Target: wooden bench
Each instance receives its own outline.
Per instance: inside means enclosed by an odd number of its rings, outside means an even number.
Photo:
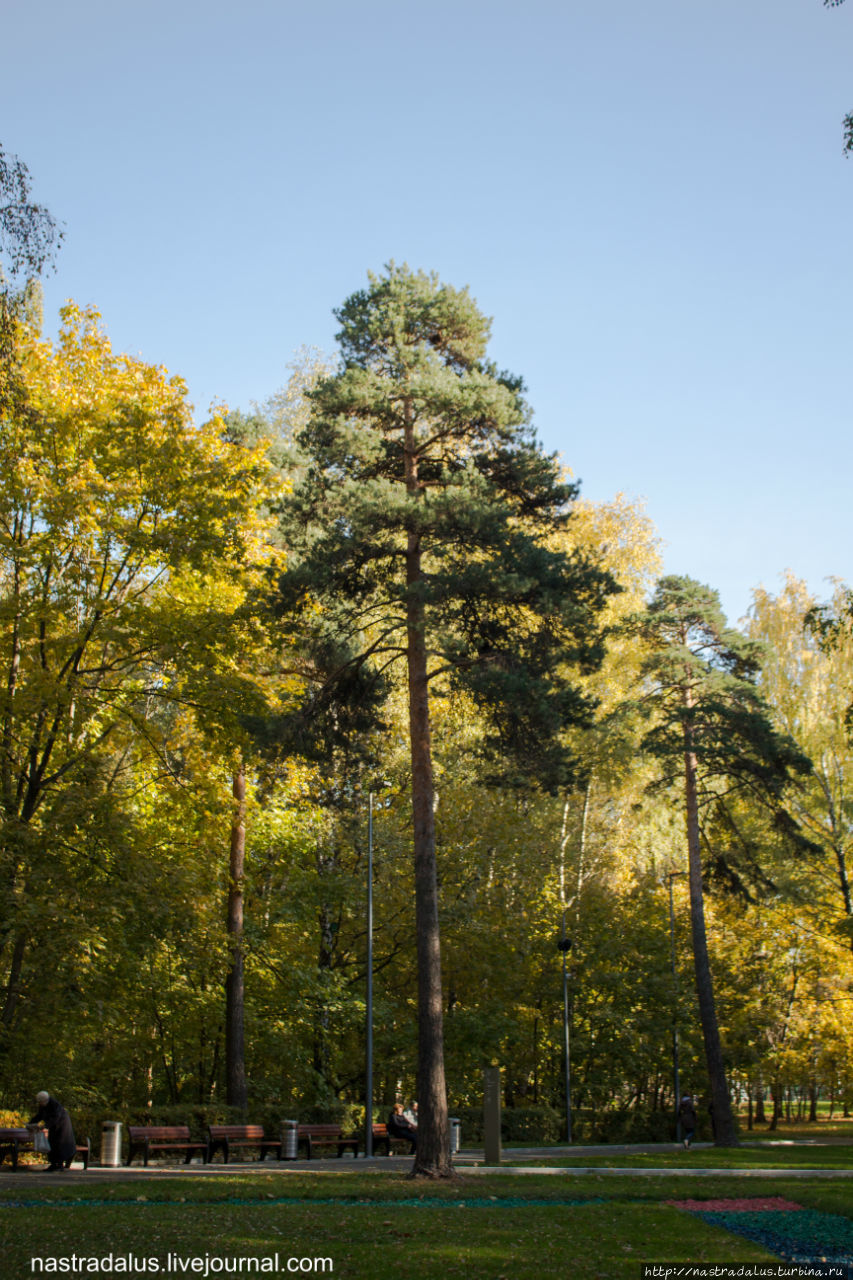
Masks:
[[[0,1128],[0,1164],[8,1153],[12,1168],[17,1170],[19,1154],[23,1152],[30,1152],[34,1150],[32,1132],[26,1128]],[[83,1143],[77,1142],[75,1148],[75,1159],[83,1163],[84,1169],[88,1169],[91,1156],[91,1143],[88,1136]]]
[[[208,1151],[207,1160],[211,1163],[215,1151],[221,1147],[223,1154],[224,1163],[228,1163],[231,1150],[237,1147],[258,1147],[260,1152],[259,1159],[264,1160],[269,1149],[277,1159],[281,1159],[282,1144],[281,1139],[266,1138],[263,1125],[223,1125],[209,1125]]]
[[[20,1151],[33,1151],[32,1133],[24,1127],[18,1128],[11,1128],[5,1127],[0,1129],[0,1164],[8,1153],[13,1170],[17,1168]]]
[[[200,1153],[205,1164],[207,1161],[208,1145],[206,1141],[192,1141],[188,1126],[132,1126],[128,1127],[129,1143],[126,1165],[129,1166],[137,1153],[142,1153],[144,1166],[148,1165],[150,1155],[156,1152],[164,1152],[169,1153],[185,1151],[185,1163],[189,1164],[194,1153]]]
[[[307,1150],[307,1159],[312,1159],[314,1147],[333,1146],[337,1147],[338,1157],[342,1157],[345,1149],[351,1149],[354,1157],[358,1157],[359,1137],[352,1137],[346,1138],[342,1136],[342,1129],[340,1125],[328,1124],[299,1124],[297,1130],[297,1153],[300,1145],[304,1145]]]
[[[373,1145],[374,1153],[378,1154],[378,1149],[384,1145],[386,1157],[391,1155],[391,1143],[399,1144],[404,1149],[402,1153],[411,1155],[411,1145],[408,1138],[389,1135],[386,1123],[373,1123]]]

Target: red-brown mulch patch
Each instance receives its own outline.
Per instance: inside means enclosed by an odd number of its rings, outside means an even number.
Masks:
[[[666,1200],[668,1205],[690,1211],[727,1212],[794,1211],[801,1210],[804,1206],[780,1197],[764,1197],[762,1198],[741,1198],[698,1200],[694,1199],[682,1200]]]

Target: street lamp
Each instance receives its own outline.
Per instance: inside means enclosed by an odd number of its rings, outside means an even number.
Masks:
[[[373,792],[369,796],[368,823],[367,911],[367,965],[366,1024],[366,1086],[365,1131],[365,1158],[372,1158],[373,1154],[373,951]]]
[[[680,1143],[682,1136],[679,1108],[680,1100],[679,1051],[677,1018],[678,998],[678,984],[676,959],[674,924],[673,889],[673,878],[683,877],[688,873],[681,871],[672,871],[667,874],[669,894],[669,916],[671,951],[671,966],[673,981],[672,1028],[672,1044],[676,1124],[676,1140]]]
[[[373,1154],[373,855],[374,849],[373,830],[374,792],[369,792],[368,816],[367,913],[366,1005],[365,1116],[365,1158],[372,1158]],[[382,779],[378,785],[388,788],[392,783]]]
[[[562,954],[563,1006],[564,1053],[565,1065],[565,1082],[567,1142],[571,1145],[572,1139],[572,1117],[570,1088],[571,1084],[569,1007],[567,957],[572,948],[572,939],[566,936],[566,912],[564,908],[562,916],[561,935],[557,943],[558,948]]]

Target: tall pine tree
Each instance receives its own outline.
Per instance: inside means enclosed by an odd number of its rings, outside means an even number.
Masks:
[[[582,557],[550,549],[548,537],[568,520],[575,487],[562,482],[555,459],[543,453],[531,427],[520,380],[498,371],[484,359],[490,326],[468,294],[440,283],[436,277],[392,264],[337,311],[342,368],[312,391],[312,418],[297,440],[302,453],[288,509],[290,559],[282,587],[282,608],[305,611],[306,622],[334,628],[355,647],[353,662],[379,672],[398,660],[405,664],[408,692],[418,968],[418,1092],[420,1115],[415,1174],[446,1177],[451,1173],[443,1049],[443,1015],[429,689],[438,678],[469,691],[492,725],[489,745],[517,779],[532,778],[556,787],[570,779],[572,767],[560,740],[562,729],[590,717],[591,705],[572,683],[571,670],[593,668],[603,656],[597,616],[614,585],[609,576]]]
[[[705,921],[702,854],[702,806],[713,805],[722,792],[744,791],[771,809],[781,826],[791,824],[781,806],[783,788],[792,775],[808,772],[811,766],[789,739],[775,732],[769,711],[756,688],[760,647],[726,625],[716,592],[688,577],[662,577],[639,627],[650,649],[643,672],[649,690],[645,703],[655,714],[655,723],[643,742],[647,749],[667,764],[667,778],[681,777],[684,788],[692,937],[697,995],[714,1113],[717,1146],[736,1145],[737,1137],[726,1078],[710,965]]]

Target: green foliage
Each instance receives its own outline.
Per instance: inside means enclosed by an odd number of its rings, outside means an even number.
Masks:
[[[648,1112],[632,1108],[620,1108],[597,1113],[581,1110],[577,1115],[577,1139],[590,1144],[610,1144],[668,1143],[675,1140],[675,1118],[672,1110]],[[708,1141],[711,1136],[711,1128],[709,1119],[700,1112],[697,1116],[697,1141]]]
[[[817,906],[824,921],[832,921],[843,937],[853,914],[848,865],[851,848],[849,828],[849,780],[852,746],[850,726],[853,689],[851,612],[853,597],[845,585],[837,582],[831,602],[817,606],[804,584],[789,576],[783,591],[775,598],[763,591],[756,592],[750,631],[767,645],[767,657],[761,685],[781,727],[795,738],[814,763],[812,773],[790,794],[791,810],[809,842],[805,867],[791,878],[790,893],[802,902]]]
[[[849,113],[843,118],[844,142],[844,152],[848,155],[853,154],[853,113]]]
[[[789,780],[810,774],[812,763],[788,735],[778,731],[757,684],[762,654],[761,645],[726,626],[717,593],[688,578],[663,578],[645,616],[634,620],[649,651],[642,669],[651,691],[641,699],[653,721],[643,740],[643,748],[664,764],[663,784],[669,786],[682,771],[686,740],[696,759],[701,803],[709,813],[702,832],[710,852],[709,870],[719,885],[747,892],[748,880],[760,887],[763,877],[752,845],[742,837],[733,807],[734,796],[742,794],[765,809],[776,834],[800,853],[809,846],[784,805]]]
[[[558,1143],[565,1134],[565,1120],[554,1108],[547,1106],[529,1106],[523,1107],[501,1108],[501,1140],[506,1143],[533,1145],[552,1145]],[[460,1120],[462,1145],[466,1147],[482,1145],[484,1137],[483,1107],[465,1105],[457,1107],[451,1104],[451,1115]]]
[[[6,152],[0,143],[0,252],[13,276],[23,272],[29,277],[37,275],[45,268],[64,237],[59,225],[47,209],[31,200],[29,171],[25,163],[18,158]]]
[[[796,827],[782,806],[783,791],[792,777],[809,773],[812,764],[790,739],[778,732],[756,686],[759,646],[726,627],[717,593],[689,578],[667,577],[662,578],[645,613],[633,621],[650,652],[642,668],[647,682],[646,707],[655,720],[643,740],[644,749],[667,765],[666,784],[683,777],[693,952],[697,993],[709,1079],[717,1123],[717,1143],[727,1146],[736,1141],[712,980],[705,916],[702,858],[711,825],[701,814],[711,805],[717,816],[728,812],[732,797],[745,794],[768,810],[787,830]],[[715,850],[718,867],[727,867],[719,842]],[[729,884],[738,884],[738,878],[728,875]]]
[[[644,738],[644,748],[663,761],[680,760],[684,750],[684,730],[688,728],[704,784],[723,778],[730,794],[732,786],[747,789],[771,803],[778,800],[790,775],[809,773],[811,763],[789,738],[776,732],[756,684],[761,654],[759,644],[726,627],[717,593],[687,578],[662,578],[644,619],[640,620],[640,634],[650,649],[643,671],[655,688],[647,704],[656,712],[655,722]]]
[[[309,396],[314,412],[297,439],[301,478],[285,507],[293,554],[282,582],[282,613],[309,608],[305,620],[318,637],[332,627],[354,647],[348,662],[342,644],[336,680],[355,666],[381,670],[406,651],[407,607],[415,599],[427,619],[430,679],[444,671],[455,690],[468,694],[491,725],[484,745],[505,767],[511,758],[518,777],[534,775],[549,786],[571,775],[561,734],[569,724],[589,720],[592,702],[577,686],[576,671],[595,668],[604,653],[597,616],[615,585],[609,574],[580,553],[550,549],[548,537],[566,526],[576,488],[562,482],[555,460],[542,453],[531,427],[519,380],[496,371],[484,358],[489,325],[466,292],[440,285],[436,277],[393,266],[340,308],[342,371],[321,380]],[[406,580],[407,547],[423,556],[422,567]],[[324,602],[320,615],[313,610],[314,599]]]
[[[57,1089],[72,1075],[75,1035],[97,1045],[87,998],[105,998],[116,968],[142,937],[151,942],[143,968],[151,978],[184,931],[189,933],[196,910],[209,917],[208,878],[186,860],[191,830],[199,835],[198,812],[182,827],[163,829],[149,807],[152,799],[178,800],[188,761],[179,762],[180,709],[186,701],[214,721],[212,689],[226,687],[232,705],[255,695],[234,667],[234,655],[247,641],[237,613],[265,556],[258,508],[269,470],[263,453],[224,445],[218,420],[195,427],[182,383],[132,358],[114,355],[94,313],[68,306],[56,348],[21,323],[14,328],[16,395],[3,400],[0,440],[0,658],[4,674],[0,707],[0,868],[6,888],[0,910],[0,958],[5,980],[0,1025],[0,1078],[23,1077],[58,1021],[67,1026],[66,1055],[52,1054]],[[178,999],[177,985],[165,984],[169,999],[186,1008],[191,981]],[[210,965],[205,956],[193,975],[203,988]],[[125,888],[132,869],[139,897],[128,903]],[[175,895],[162,892],[171,870]],[[101,914],[90,922],[93,900]]]
[[[847,154],[853,154],[853,113],[849,113],[843,120],[844,138],[844,152]],[[824,7],[837,7],[844,3],[844,0],[823,0]]]
[[[284,1118],[361,1124],[364,1086],[366,810],[374,792],[375,1115],[417,1096],[416,917],[412,879],[410,718],[405,664],[414,636],[425,638],[436,872],[441,913],[446,1086],[467,1143],[480,1139],[483,1063],[503,1066],[505,1141],[554,1142],[564,1134],[560,933],[563,916],[573,941],[569,979],[574,1130],[582,1141],[669,1140],[672,1135],[671,1029],[678,1020],[683,1083],[707,1092],[696,998],[690,981],[687,885],[674,881],[676,982],[671,971],[667,874],[683,862],[682,735],[689,726],[698,762],[707,935],[727,1064],[742,1101],[764,1093],[801,1115],[818,1093],[839,1111],[853,1099],[850,915],[843,896],[849,845],[849,603],[842,586],[821,610],[790,587],[777,602],[758,596],[748,637],[725,627],[712,592],[665,578],[639,631],[626,629],[658,570],[654,529],[630,503],[584,504],[536,442],[520,382],[487,362],[488,323],[467,293],[394,266],[341,308],[341,367],[306,356],[274,405],[193,427],[181,382],[111,351],[93,313],[70,310],[57,346],[40,341],[35,297],[8,310],[0,417],[0,621],[2,764],[0,1087],[4,1103],[25,1118],[34,1088],[49,1087],[97,1143],[103,1118],[205,1125],[224,1118],[223,987],[230,959],[226,920],[232,767],[239,756],[247,777],[244,953],[249,1119],[276,1128]],[[267,586],[281,576],[278,629],[270,628]]]

